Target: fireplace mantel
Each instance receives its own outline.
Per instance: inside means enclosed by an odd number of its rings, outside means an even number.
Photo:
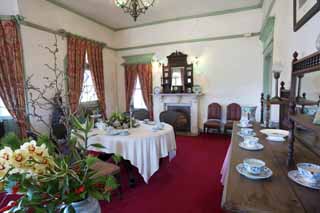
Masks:
[[[186,106],[190,106],[190,118],[191,123],[190,130],[191,135],[195,135],[195,136],[199,134],[199,127],[198,123],[199,111],[199,101],[200,97],[205,94],[199,93],[201,94],[191,93],[161,93],[159,94],[155,94],[154,97],[154,113],[156,120],[159,120],[159,116],[161,112],[167,110],[167,107],[177,105],[177,106],[181,105]]]

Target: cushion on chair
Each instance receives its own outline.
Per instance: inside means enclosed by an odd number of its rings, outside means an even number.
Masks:
[[[219,120],[209,120],[205,122],[204,125],[209,128],[220,128],[221,126],[221,121]]]
[[[91,166],[91,168],[92,170],[97,172],[96,176],[103,176],[114,175],[120,172],[120,167],[114,164],[106,162],[104,162],[100,160],[99,160]]]
[[[232,129],[233,127],[233,125],[234,121],[227,121],[226,125],[225,123],[225,128],[228,129]]]

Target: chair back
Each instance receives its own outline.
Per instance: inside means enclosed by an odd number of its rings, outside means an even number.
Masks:
[[[133,116],[135,119],[143,121],[144,120],[149,118],[149,114],[147,110],[145,109],[136,109],[135,111],[134,109]]]
[[[211,103],[208,107],[208,119],[214,119],[221,120],[221,116],[222,112],[221,105],[217,103]]]
[[[239,121],[241,118],[241,109],[240,105],[236,103],[232,103],[227,106],[227,120],[230,121],[230,120],[235,121]]]

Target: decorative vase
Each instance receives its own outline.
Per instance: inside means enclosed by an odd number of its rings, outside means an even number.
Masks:
[[[255,122],[256,120],[256,111],[257,107],[255,106],[243,106],[241,107],[242,111],[242,117],[245,116],[246,116],[246,120],[247,119],[251,122]]]
[[[77,202],[72,203],[72,205],[74,208],[76,213],[101,213],[101,209],[98,200],[95,199],[91,197],[88,197],[87,199]],[[68,213],[68,210],[66,209],[65,208],[64,213]]]

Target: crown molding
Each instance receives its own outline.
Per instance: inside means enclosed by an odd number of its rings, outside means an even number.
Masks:
[[[147,23],[131,26],[120,28],[116,28],[115,31],[121,31],[136,28],[161,24],[172,22],[187,20],[199,18],[203,18],[207,17],[224,15],[229,14],[247,11],[262,8],[263,2],[263,0],[261,0],[261,2],[259,4],[251,6],[238,8],[231,9],[219,11],[214,11],[206,13],[189,16],[180,17],[176,18],[168,19],[157,21]]]
[[[214,37],[210,37],[195,39],[184,40],[180,40],[169,42],[156,43],[152,44],[142,45],[129,47],[121,48],[115,48],[116,51],[124,51],[137,49],[141,49],[159,46],[163,46],[179,44],[195,43],[202,42],[214,41],[221,40],[234,39],[238,38],[242,38],[255,37],[260,35],[260,32],[254,32],[256,33],[243,34],[239,34],[222,36]]]
[[[137,25],[119,28],[114,27],[107,25],[92,18],[83,14],[80,12],[76,11],[70,7],[66,6],[61,3],[56,1],[57,0],[45,0],[57,6],[75,14],[82,17],[87,19],[108,29],[112,31],[120,31],[125,30],[142,27],[160,24],[178,21],[194,19],[199,18],[203,18],[212,16],[216,16],[235,13],[247,11],[262,8],[264,1],[265,0],[260,0],[260,3],[256,5],[251,6],[232,9],[218,11],[214,11],[207,13],[195,15],[176,18],[161,20]]]
[[[142,54],[126,56],[122,56],[122,58],[123,58],[125,62],[123,63],[128,64],[149,64],[151,63],[153,58],[155,54],[156,53],[145,53],[147,54]]]

